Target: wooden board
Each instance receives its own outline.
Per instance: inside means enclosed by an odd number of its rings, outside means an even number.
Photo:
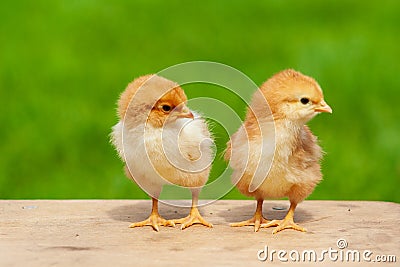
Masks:
[[[279,255],[290,263],[300,255],[300,262],[296,262],[296,266],[310,266],[307,250],[314,250],[320,260],[322,252],[331,248],[332,261],[326,251],[322,264],[333,266],[399,266],[400,258],[400,205],[395,203],[355,201],[305,201],[298,206],[295,217],[296,222],[309,230],[305,233],[289,230],[272,235],[273,228],[265,228],[255,233],[252,227],[232,228],[227,223],[244,220],[251,217],[255,209],[255,201],[238,201],[224,200],[202,207],[200,211],[208,221],[215,225],[212,229],[197,225],[182,231],[179,227],[161,227],[160,232],[156,232],[150,227],[132,229],[128,227],[131,222],[145,219],[149,215],[151,202],[147,200],[1,200],[0,204],[0,266],[210,266],[262,266],[282,264],[277,252],[270,255],[272,251],[285,250]],[[286,210],[276,210],[272,208],[288,207],[288,201],[264,201],[264,215],[269,219],[279,219],[284,217]],[[166,219],[179,218],[187,215],[188,209],[160,204],[160,212]],[[387,255],[396,256],[395,262],[385,264],[373,262],[380,255],[393,262]],[[354,263],[350,254],[357,249],[361,256],[360,263]],[[340,250],[336,242],[340,239],[347,241],[347,247]],[[262,251],[267,245],[269,257],[263,262],[258,259],[266,256]],[[373,254],[366,255],[372,262],[366,262],[362,257],[365,249]],[[350,262],[346,262],[346,256],[340,261],[340,253],[349,255]]]

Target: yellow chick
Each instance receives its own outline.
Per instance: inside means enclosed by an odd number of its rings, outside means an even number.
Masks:
[[[199,192],[208,179],[213,155],[212,146],[213,142],[205,120],[189,109],[186,105],[187,98],[181,87],[176,83],[156,75],[147,75],[136,79],[127,86],[126,90],[122,93],[118,102],[118,115],[120,120],[113,128],[111,139],[125,165],[126,175],[140,185],[152,199],[152,211],[148,219],[140,222],[132,223],[130,227],[152,226],[154,230],[159,231],[159,226],[173,226],[177,223],[181,224],[181,230],[194,224],[202,224],[211,228],[213,226],[202,218],[197,208]],[[161,217],[158,211],[158,199],[164,184],[172,184],[189,188],[192,193],[192,205],[190,213],[186,218],[173,220],[167,220]]]
[[[320,112],[332,113],[332,110],[324,100],[322,90],[316,81],[312,78],[290,69],[276,74],[264,83],[253,96],[244,122],[228,143],[225,159],[230,159],[230,165],[233,169],[232,180],[240,192],[245,195],[254,197],[257,201],[257,207],[254,217],[248,220],[230,224],[234,227],[245,226],[254,226],[254,231],[258,231],[260,227],[268,227],[277,226],[273,233],[286,229],[292,229],[305,232],[304,228],[294,223],[294,212],[297,205],[310,195],[322,178],[320,167],[320,162],[323,153],[316,138],[305,124]],[[277,198],[288,197],[290,202],[290,207],[284,219],[270,221],[263,217],[262,208],[264,199]]]

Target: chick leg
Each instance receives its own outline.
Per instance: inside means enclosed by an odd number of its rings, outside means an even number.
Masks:
[[[139,222],[133,223],[129,226],[130,228],[146,226],[152,226],[152,227],[155,231],[159,231],[159,226],[175,226],[174,222],[170,220],[166,220],[159,215],[158,210],[158,200],[154,198],[152,198],[152,210],[150,215],[149,218],[143,221]]]
[[[259,199],[258,201],[257,199],[257,206],[256,211],[254,215],[251,219],[236,223],[231,223],[230,226],[233,227],[250,226],[254,226],[254,232],[258,232],[261,225],[270,222],[265,218],[263,217],[262,212],[263,199]]]
[[[190,212],[188,216],[183,218],[171,220],[177,224],[181,224],[181,230],[182,230],[194,224],[200,224],[204,225],[208,227],[213,227],[213,225],[205,220],[201,215],[197,207],[198,205],[198,197],[199,191],[197,190],[192,190],[192,204]]]
[[[273,235],[285,229],[292,229],[303,232],[306,232],[306,229],[294,223],[294,212],[297,205],[297,203],[294,203],[292,201],[289,209],[284,219],[282,220],[273,220],[270,222],[266,224],[261,225],[262,228],[277,226],[277,228],[273,231]]]

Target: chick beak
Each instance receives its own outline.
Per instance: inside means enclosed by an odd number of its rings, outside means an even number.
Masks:
[[[189,108],[185,106],[179,111],[178,110],[178,114],[177,117],[180,118],[187,118],[194,119],[194,117],[192,113],[189,109]]]
[[[330,106],[323,100],[319,103],[321,104],[313,110],[316,112],[323,112],[332,113],[332,110]]]

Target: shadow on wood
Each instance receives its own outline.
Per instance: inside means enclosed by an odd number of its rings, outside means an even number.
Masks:
[[[150,214],[151,210],[151,201],[136,201],[131,204],[118,206],[107,211],[107,213],[113,220],[127,222],[134,222],[141,221],[147,219]],[[166,205],[160,202],[159,209],[159,213],[166,219],[174,219],[181,218],[188,215],[190,208],[175,207],[170,205]],[[199,208],[200,212],[202,211],[202,208]]]
[[[256,202],[254,199],[253,204],[246,204],[242,206],[234,206],[230,207],[226,210],[220,211],[217,215],[222,218],[228,224],[234,222],[243,221],[249,219],[253,216],[256,209]],[[279,219],[283,219],[287,212],[289,204],[282,201],[277,202],[275,201],[271,201],[265,200],[263,207],[263,216],[269,220]],[[313,213],[304,208],[302,208],[300,203],[297,208],[295,214],[294,220],[298,223],[302,223],[316,220],[313,215]]]

